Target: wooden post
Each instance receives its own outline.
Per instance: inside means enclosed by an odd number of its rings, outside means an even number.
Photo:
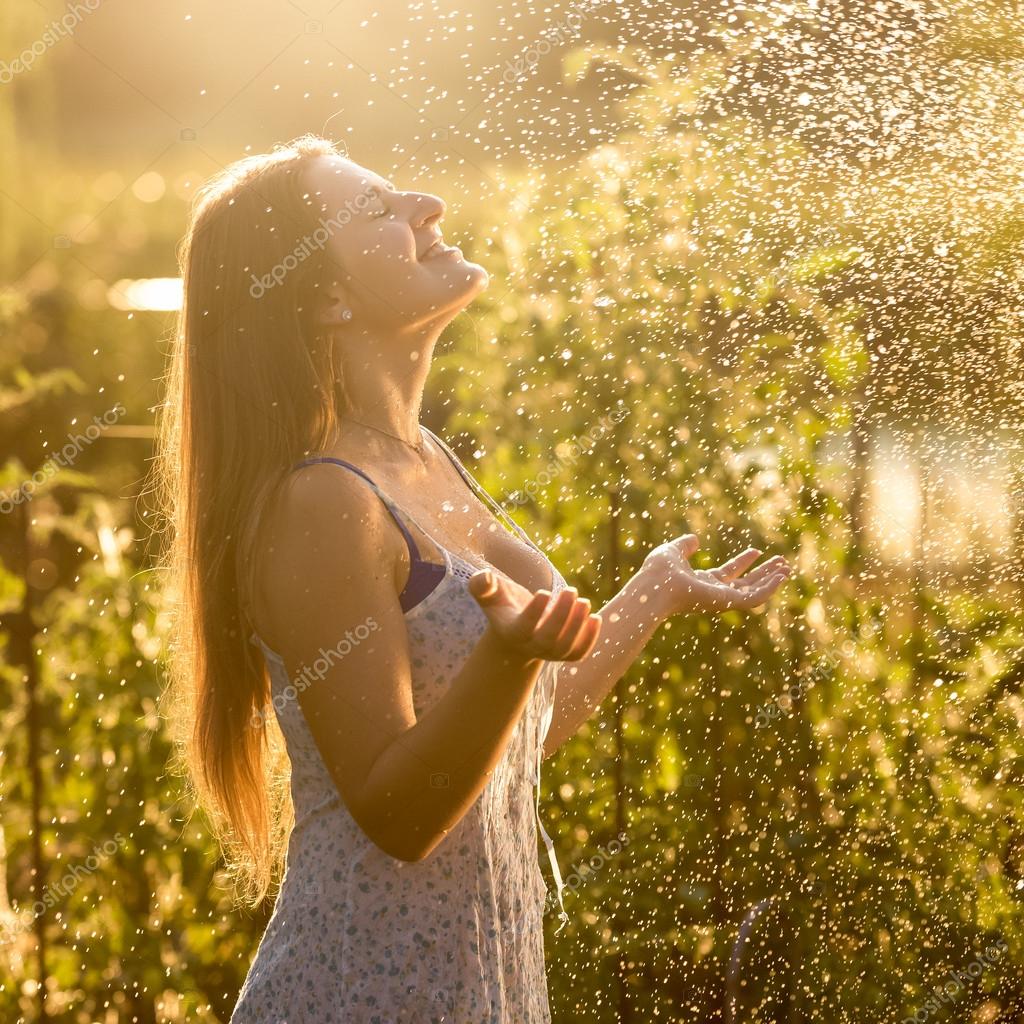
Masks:
[[[1024,574],[1016,561],[1016,553],[1024,549],[1024,455],[1019,446],[1009,445],[1011,463],[1009,477],[1008,503],[1012,513],[1010,560],[1015,566],[1012,577],[1013,584],[1024,596]]]
[[[909,652],[911,691],[917,703],[926,684],[921,667],[924,655],[924,601],[927,576],[926,571],[928,518],[930,509],[929,498],[930,476],[926,444],[923,432],[919,432],[915,449],[919,502],[913,542],[913,562],[911,573],[910,646]]]
[[[32,864],[31,894],[33,905],[43,901],[45,885],[45,865],[43,856],[41,830],[42,813],[41,732],[39,701],[39,671],[34,649],[35,627],[33,612],[33,589],[29,578],[32,552],[31,521],[26,502],[22,502],[15,513],[18,517],[22,542],[20,574],[24,584],[24,596],[21,610],[9,620],[12,659],[24,669],[28,774],[30,787],[30,817]],[[49,1021],[46,1004],[47,984],[45,913],[33,915],[33,928],[36,939],[38,982],[38,1000],[37,1021],[44,1024]]]
[[[615,758],[613,768],[615,795],[615,835],[619,834],[625,830],[625,778],[624,767],[623,710],[627,694],[625,679],[620,677],[614,688],[613,731]],[[621,564],[619,530],[620,496],[617,488],[614,484],[608,488],[609,516],[609,561],[610,597],[616,593],[621,583]],[[631,1018],[625,974],[627,967],[627,957],[620,953],[618,965],[618,1024],[628,1024]]]
[[[851,435],[853,449],[852,484],[849,500],[849,509],[851,540],[852,570],[857,571],[863,570],[867,561],[868,537],[867,510],[867,494],[872,437],[867,422],[867,401],[861,392],[854,400],[854,420]]]

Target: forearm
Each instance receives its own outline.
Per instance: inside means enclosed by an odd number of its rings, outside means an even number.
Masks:
[[[506,749],[545,662],[511,655],[488,627],[445,693],[413,726],[394,740],[376,760],[365,784],[360,805],[371,808],[377,835],[387,836],[389,848],[413,852],[409,859],[428,854],[465,814],[479,796]]]
[[[645,578],[636,574],[622,588],[600,611],[602,622],[601,634],[593,650],[582,661],[559,664],[552,722],[544,743],[543,756],[548,758],[586,722],[629,667],[640,654],[653,634],[666,617],[656,591]]]

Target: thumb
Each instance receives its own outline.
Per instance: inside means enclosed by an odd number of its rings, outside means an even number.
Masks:
[[[699,550],[699,540],[696,534],[684,534],[675,541],[683,557],[689,558]]]
[[[498,602],[501,594],[501,584],[496,578],[493,572],[487,569],[476,571],[469,579],[468,586],[470,592],[480,605],[487,606]]]

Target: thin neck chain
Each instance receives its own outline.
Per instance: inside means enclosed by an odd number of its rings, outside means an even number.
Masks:
[[[362,421],[348,415],[346,419],[395,439],[399,441],[414,451],[421,457],[425,454],[425,443],[421,433],[419,441],[415,443],[406,440],[391,432]]]

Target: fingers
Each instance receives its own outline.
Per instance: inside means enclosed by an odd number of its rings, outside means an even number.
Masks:
[[[741,584],[759,584],[771,576],[779,572],[791,573],[791,568],[782,556],[775,556],[758,566],[742,577]]]
[[[742,573],[763,553],[759,549],[749,548],[747,550],[734,557],[719,567],[710,570],[710,574],[722,581],[728,581],[734,579]]]
[[[514,621],[502,627],[506,638],[515,644],[529,649],[546,660],[577,660],[587,655],[595,644],[601,628],[600,615],[590,615],[590,600],[579,596],[575,588],[567,587],[556,596],[546,589],[536,591],[514,617]],[[509,603],[508,584],[503,578],[488,570],[480,570],[467,581],[470,593],[485,610],[494,605]]]
[[[554,656],[564,660],[566,656],[577,645],[580,634],[588,618],[590,607],[589,599],[579,597],[576,588],[569,587],[563,594],[570,593],[573,601],[561,629],[552,640],[552,651]]]
[[[515,603],[510,601],[509,583],[505,578],[488,569],[481,569],[470,577],[467,585],[470,593],[483,608],[501,604]],[[517,623],[528,637],[547,606],[550,591],[537,591],[521,610]],[[516,588],[523,592],[522,588]]]
[[[582,619],[579,615],[579,606],[583,606],[583,618],[589,610],[589,602],[579,599],[575,588],[567,587],[548,603],[547,609],[534,633],[534,640],[555,657],[563,650],[568,649]],[[567,637],[570,643],[564,644]]]
[[[516,633],[524,639],[536,638],[537,626],[551,605],[551,590],[543,589],[536,592],[519,615],[516,624]]]
[[[737,591],[737,598],[733,607],[748,609],[756,608],[765,603],[775,591],[788,576],[788,572],[780,571],[775,573],[765,581],[745,591]]]
[[[675,543],[679,549],[683,557],[688,559],[699,550],[699,540],[696,534],[685,534],[675,540]]]
[[[498,582],[492,573],[488,570],[480,570],[471,576],[467,585],[472,596],[481,604],[490,604],[495,602],[499,595],[500,589]]]
[[[589,614],[590,604],[589,599],[577,597],[563,627],[553,643],[553,650],[550,656],[551,660],[571,661],[580,660],[590,652],[595,644],[601,628],[601,619],[599,614]]]
[[[584,623],[572,648],[561,660],[566,661],[574,661],[581,660],[589,654],[595,645],[601,630],[602,622],[600,614],[590,614]]]
[[[544,657],[551,660],[574,660],[585,655],[592,647],[600,627],[600,617],[589,615],[590,603],[588,599],[579,597],[575,588],[567,587],[548,603],[548,608],[534,634],[532,642],[545,652]]]
[[[750,548],[715,569],[709,570],[710,575],[722,582],[731,582],[742,577],[742,585],[758,585],[778,572],[791,573],[791,568],[781,555],[774,556],[744,575],[745,570],[763,553],[758,549]]]

